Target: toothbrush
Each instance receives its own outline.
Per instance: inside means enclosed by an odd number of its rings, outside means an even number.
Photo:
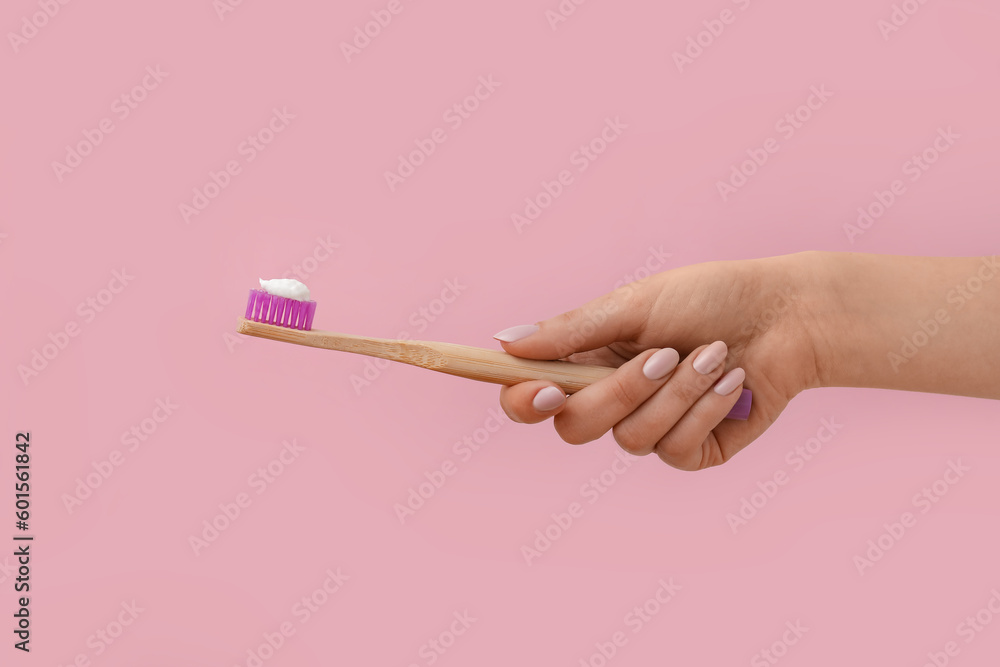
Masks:
[[[442,342],[383,339],[311,329],[317,302],[292,299],[270,294],[262,289],[251,289],[245,315],[238,319],[237,333],[306,346],[365,355],[408,364],[469,379],[504,385],[511,385],[530,380],[551,380],[569,395],[613,373],[615,368],[587,365],[564,361],[550,361],[523,359],[501,351]],[[744,388],[735,406],[727,415],[728,419],[747,420],[752,400],[751,391]]]

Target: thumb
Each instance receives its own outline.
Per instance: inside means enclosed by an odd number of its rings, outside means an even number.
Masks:
[[[562,359],[574,353],[598,349],[615,342],[632,340],[643,331],[652,302],[650,298],[651,292],[645,280],[625,286],[595,299],[578,308],[533,325],[521,325],[506,329],[494,335],[508,353],[524,358],[544,360]]]

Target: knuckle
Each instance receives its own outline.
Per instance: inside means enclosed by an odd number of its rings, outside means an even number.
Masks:
[[[567,357],[575,352],[580,351],[585,342],[585,337],[581,331],[580,320],[580,313],[573,311],[569,311],[558,316],[554,319],[557,327],[562,333],[559,339],[556,343],[556,353],[559,359]]]
[[[616,373],[611,379],[610,388],[616,400],[623,406],[630,407],[637,405],[639,398],[635,389],[626,378],[622,377],[620,373]]]
[[[691,447],[689,443],[667,434],[657,443],[656,448],[658,453],[669,465],[682,470],[690,470],[695,468],[685,467],[690,458]]]
[[[558,435],[567,443],[573,445],[580,445],[588,443],[595,439],[586,427],[582,426],[579,422],[568,415],[562,413],[554,417],[554,426]]]
[[[720,444],[714,433],[710,431],[702,445],[702,459],[700,469],[706,469],[724,464],[727,460]]]
[[[650,283],[650,277],[646,277],[623,287],[619,294],[619,304],[625,311],[638,310],[642,310],[646,305],[648,294],[648,290]]]
[[[649,276],[623,286],[618,292],[617,305],[624,313],[647,314],[652,305],[655,284],[653,280],[654,276]]]
[[[634,455],[643,455],[647,453],[642,441],[638,436],[634,427],[627,419],[615,425],[612,430],[613,437],[618,445],[625,451]]]
[[[686,405],[693,405],[714,383],[716,376],[716,371],[705,376],[692,370],[690,373],[686,373],[682,376],[674,378],[665,385],[672,394],[674,398]]]
[[[709,453],[704,456],[702,463],[699,469],[705,469],[718,466],[723,464],[727,461],[722,455],[712,452],[714,453]]]
[[[571,310],[559,314],[554,317],[554,321],[559,327],[571,330],[574,326],[576,317],[576,310]]]

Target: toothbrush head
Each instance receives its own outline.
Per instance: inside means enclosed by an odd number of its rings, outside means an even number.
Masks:
[[[262,289],[250,289],[245,318],[252,321],[265,323],[292,329],[310,331],[316,308],[316,302],[311,300],[305,301],[293,299],[271,294]]]

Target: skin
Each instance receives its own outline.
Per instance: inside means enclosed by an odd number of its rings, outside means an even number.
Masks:
[[[531,381],[500,389],[500,405],[513,420],[531,424],[552,418],[558,435],[569,444],[584,444],[611,431],[621,448],[637,456],[655,453],[667,464],[682,470],[698,470],[724,463],[762,434],[799,392],[810,388],[839,386],[883,388],[1000,399],[1000,264],[996,256],[973,258],[926,258],[847,253],[807,252],[771,258],[706,263],[670,270],[620,288],[577,309],[538,323],[538,331],[518,341],[501,343],[508,353],[530,359],[560,359],[617,368],[612,375],[570,396],[552,410],[537,411],[532,400],[552,382]],[[642,367],[657,350],[669,347],[679,352],[680,363],[662,379],[650,380]],[[695,358],[713,341],[723,341],[728,349],[724,363],[705,375],[692,368]],[[724,419],[745,386],[753,391],[753,404],[748,421]],[[745,370],[747,380],[723,396],[712,389],[720,378],[736,367]]]

